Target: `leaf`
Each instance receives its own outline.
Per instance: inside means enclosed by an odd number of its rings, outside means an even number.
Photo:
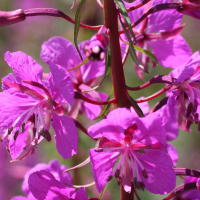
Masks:
[[[111,67],[111,53],[110,44],[107,49],[106,63],[106,68],[105,72],[106,76],[109,74]]]
[[[100,200],[102,200],[103,195],[106,189],[107,185],[106,185],[103,190],[100,196]]]
[[[109,109],[111,105],[112,104],[107,104],[109,105],[104,105],[102,109],[100,115],[99,113],[99,117],[98,115],[95,119],[97,119],[101,117],[105,114],[106,114]],[[113,86],[111,89],[111,93],[110,94],[107,98],[106,101],[109,101],[111,98],[113,94],[114,90]]]
[[[86,56],[86,58],[82,63],[75,67],[67,70],[68,71],[70,71],[76,69],[80,67],[89,61],[89,60]]]
[[[129,17],[125,6],[122,0],[115,0],[116,5],[117,3],[118,8],[126,23],[132,36],[136,42],[136,40],[135,35],[133,31],[131,26],[131,22]]]
[[[133,43],[132,42],[132,41],[128,32],[126,29],[126,28],[122,21],[120,17],[119,17],[121,24],[125,32],[129,42],[128,45],[129,43],[129,52],[133,60],[136,64],[137,65],[142,69],[145,70],[144,68],[140,63],[136,55],[136,54]]]
[[[128,93],[127,91],[127,96],[129,101],[138,115],[140,117],[144,117],[144,115],[141,109],[135,101]]]
[[[83,6],[86,1],[87,0],[82,0],[79,5],[75,15],[75,20],[74,35],[74,40],[75,46],[81,58],[81,60],[83,60],[82,57],[81,53],[78,47],[77,40],[79,29],[80,24],[81,10]]]
[[[141,48],[135,45],[133,45],[135,49],[136,49],[141,52],[147,55],[151,58],[152,58],[157,65],[158,62],[156,56],[151,52],[147,50]],[[129,45],[129,43],[125,41],[122,41],[127,45]]]

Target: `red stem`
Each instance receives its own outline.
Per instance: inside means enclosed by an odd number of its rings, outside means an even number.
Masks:
[[[117,107],[125,107],[129,108],[130,104],[126,94],[126,90],[124,89],[125,81],[124,73],[123,68],[121,55],[121,51],[119,42],[118,27],[118,13],[115,5],[114,0],[104,0],[103,3],[104,7],[104,11],[105,27],[109,29],[108,34],[109,32],[110,45],[112,58],[111,63],[111,67],[112,81],[113,83],[115,100]],[[120,187],[121,200],[134,200],[133,191],[130,193],[125,192],[122,185]]]
[[[113,104],[114,103],[115,104],[116,103],[116,99],[115,98],[105,102],[96,101],[88,98],[82,94],[78,92],[75,92],[75,97],[73,98],[78,99],[79,99],[92,104],[97,105],[104,105]]]
[[[125,83],[125,79],[124,74],[122,62],[121,53],[119,41],[118,28],[118,17],[117,10],[115,5],[114,0],[104,0],[104,7],[105,25],[109,30],[110,45],[112,58],[111,63],[111,71],[115,98],[117,107],[125,107],[129,108],[130,104],[125,91],[124,87]]]
[[[159,96],[164,93],[168,90],[170,89],[171,85],[168,85],[166,86],[162,89],[156,93],[144,99],[138,100],[134,100],[137,102],[135,103],[140,103],[151,100]]]
[[[33,16],[40,16],[42,15],[47,16],[60,17],[74,24],[75,24],[75,20],[71,18],[59,10],[51,8],[32,8],[34,9],[29,9],[24,11],[24,13],[26,17]],[[84,24],[80,23],[80,27],[93,30],[98,30],[100,29],[102,25],[96,26],[91,26]]]
[[[136,5],[127,9],[127,12],[129,12],[133,10],[137,9],[141,7],[150,1],[152,0],[145,0]]]

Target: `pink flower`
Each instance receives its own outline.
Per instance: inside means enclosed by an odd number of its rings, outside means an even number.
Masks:
[[[169,98],[167,103],[169,111],[171,117],[176,120],[177,112],[176,110],[178,106],[178,122],[180,126],[184,129],[188,130],[193,122],[199,123],[199,112],[200,92],[199,88],[200,86],[199,82],[200,78],[200,57],[199,52],[196,52],[190,57],[186,63],[175,69],[170,73],[171,76],[177,79],[173,84],[172,88],[168,93]],[[186,118],[186,124],[183,120],[183,116],[185,120]]]
[[[0,109],[1,117],[0,115],[1,138],[6,145],[12,159],[16,159],[24,150],[27,150],[25,154],[19,159],[22,159],[33,153],[35,148],[40,141],[44,138],[51,142],[51,136],[49,131],[51,123],[55,131],[56,146],[59,153],[66,159],[70,157],[77,152],[78,138],[77,130],[73,121],[70,117],[63,115],[67,107],[73,103],[74,93],[73,86],[68,73],[61,67],[57,65],[51,65],[50,68],[51,72],[46,81],[42,81],[43,72],[42,67],[35,62],[32,58],[21,52],[12,53],[8,52],[5,55],[5,59],[10,67],[13,69],[15,77],[11,74],[3,78],[3,92],[0,93],[1,102]]]
[[[109,113],[107,118],[92,126],[88,130],[90,136],[94,138],[101,138],[99,144],[99,148],[91,149],[90,152],[90,157],[92,166],[92,170],[98,191],[101,192],[106,184],[115,176],[117,179],[118,184],[122,184],[126,192],[130,192],[132,184],[137,188],[145,188],[151,192],[154,193],[164,194],[170,192],[175,186],[176,177],[173,168],[170,156],[165,152],[166,142],[166,133],[163,124],[162,119],[158,113],[153,113],[143,118],[136,118],[131,111],[125,108],[119,108]],[[115,167],[114,166],[117,160],[117,163]]]
[[[77,51],[73,44],[69,41],[61,37],[54,37],[45,42],[44,42],[42,46],[41,57],[43,61],[50,65],[53,64],[58,64],[64,68],[64,69],[68,70],[82,63]],[[105,70],[105,61],[88,61],[87,63],[76,69],[68,72],[73,83],[75,90],[80,92],[82,91],[90,91],[92,86],[96,84],[98,77],[103,75]],[[77,114],[85,113],[89,119],[93,119],[99,115],[101,111],[101,106],[95,105],[85,102],[81,100],[75,100],[69,115],[75,118],[79,115]],[[93,99],[97,101],[105,101],[107,97],[106,94],[94,91],[89,92],[83,94],[87,97]],[[83,49],[89,41],[83,41],[79,46],[79,48],[84,60],[86,56]],[[102,51],[99,52],[103,53]]]

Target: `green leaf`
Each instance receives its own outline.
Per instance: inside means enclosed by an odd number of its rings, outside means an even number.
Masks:
[[[133,45],[135,49],[136,49],[141,52],[147,55],[154,60],[155,63],[158,63],[156,56],[151,52],[147,50],[141,48],[135,45]],[[129,45],[129,43],[125,41],[122,41],[127,45]]]
[[[128,39],[129,43],[128,42],[129,46],[129,52],[133,60],[141,69],[146,70],[144,68],[140,63],[136,55],[136,54],[133,43],[127,30],[126,29],[126,28],[121,19],[122,18],[119,18],[123,28]]]
[[[109,105],[104,105],[102,109],[100,114],[98,114],[100,115],[95,118],[96,119],[97,119],[101,117],[108,112],[109,108],[110,108],[111,104],[107,104]],[[106,101],[109,101],[111,98],[113,94],[114,90],[113,86],[112,86],[110,95],[107,97]]]
[[[132,36],[136,42],[136,40],[135,35],[133,31],[131,26],[131,22],[127,12],[127,10],[122,0],[115,0],[116,5],[117,3],[118,8],[126,23]]]
[[[82,63],[75,67],[67,70],[68,71],[70,71],[76,69],[80,67],[89,61],[89,60],[86,56],[86,58]]]
[[[106,185],[103,190],[100,196],[100,200],[102,200],[103,195],[106,189],[107,185]]]
[[[135,101],[128,93],[127,91],[127,96],[129,101],[134,108],[139,117],[144,117],[144,115],[141,109]]]
[[[106,68],[105,72],[106,76],[109,74],[111,67],[111,53],[110,44],[107,49],[107,54],[105,62],[106,60]]]
[[[75,20],[74,35],[74,40],[75,46],[81,58],[81,60],[83,60],[82,57],[81,53],[78,47],[77,40],[79,29],[80,24],[81,10],[83,6],[86,1],[87,0],[82,0],[79,5],[75,15]]]

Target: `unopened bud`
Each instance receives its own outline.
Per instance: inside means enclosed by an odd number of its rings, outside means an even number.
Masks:
[[[26,17],[23,10],[22,9],[18,9],[18,10],[8,12],[2,11],[0,11],[0,27],[2,27],[14,24],[22,21],[25,20]]]

